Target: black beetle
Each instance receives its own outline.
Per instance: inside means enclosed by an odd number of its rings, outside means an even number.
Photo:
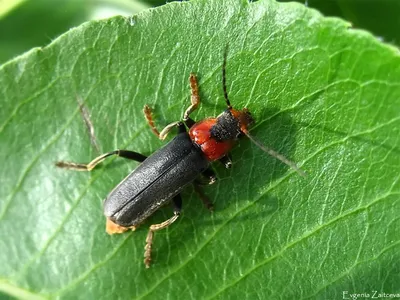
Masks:
[[[207,118],[197,123],[188,116],[198,107],[200,100],[196,76],[192,72],[190,76],[191,98],[191,106],[184,112],[183,121],[174,122],[167,126],[159,133],[153,122],[150,108],[146,105],[144,109],[145,116],[152,130],[160,139],[164,139],[172,128],[177,127],[179,132],[175,138],[162,148],[149,157],[132,151],[124,150],[116,150],[102,155],[87,164],[79,164],[68,162],[56,162],[57,167],[83,171],[90,171],[107,157],[115,155],[137,161],[142,163],[112,190],[104,203],[104,213],[107,218],[106,230],[109,234],[125,232],[136,227],[163,205],[172,199],[174,206],[174,215],[169,219],[159,224],[154,224],[150,226],[146,241],[144,260],[146,267],[150,267],[151,257],[151,247],[155,231],[165,228],[174,222],[179,216],[182,205],[182,200],[179,194],[186,185],[193,183],[197,191],[208,208],[212,210],[212,205],[202,192],[199,185],[205,182],[198,177],[205,177],[208,184],[214,183],[216,179],[215,174],[210,167],[210,162],[218,160],[224,164],[227,169],[232,165],[229,152],[238,138],[243,135],[247,136],[266,152],[287,164],[303,175],[302,171],[294,164],[281,155],[263,145],[248,133],[248,127],[253,121],[250,112],[245,108],[240,111],[232,108],[227,95],[225,77],[226,55],[225,51],[222,72],[224,97],[228,108],[216,118]],[[186,127],[190,129],[187,133]]]

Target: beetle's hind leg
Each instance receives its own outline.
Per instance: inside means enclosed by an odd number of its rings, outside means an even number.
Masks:
[[[137,162],[142,162],[148,157],[146,156],[141,154],[133,151],[125,150],[116,150],[101,155],[97,157],[87,164],[83,164],[70,162],[66,162],[62,161],[56,162],[56,166],[62,168],[70,169],[78,171],[91,171],[94,167],[100,163],[108,157],[115,155],[132,160],[139,161]]]
[[[167,220],[163,222],[158,224],[154,224],[150,226],[146,239],[145,251],[144,256],[144,261],[146,268],[150,268],[151,257],[152,245],[154,237],[154,232],[165,228],[172,224],[172,223],[176,221],[180,214],[182,206],[182,199],[180,195],[179,194],[173,198],[174,210],[174,215],[170,218]]]

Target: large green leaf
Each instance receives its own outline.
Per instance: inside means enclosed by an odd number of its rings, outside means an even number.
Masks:
[[[400,129],[400,59],[398,50],[381,43],[368,33],[350,29],[342,20],[324,18],[317,12],[295,3],[201,0],[189,2],[172,3],[127,19],[122,17],[87,23],[70,31],[43,49],[35,49],[0,67],[1,106],[0,115],[1,170],[0,245],[0,290],[20,298],[113,299],[217,298],[230,299],[318,298],[337,299],[348,293],[379,292],[400,293],[399,177]],[[155,109],[155,118],[159,128],[180,118],[189,101],[188,74],[195,71],[199,76],[202,100],[201,109],[192,115],[197,119],[219,114],[224,108],[221,83],[222,53],[229,43],[227,78],[229,95],[235,108],[249,107],[257,121],[251,133],[301,166],[309,175],[304,179],[245,139],[233,150],[234,166],[229,171],[217,164],[215,168],[220,180],[206,192],[215,202],[215,214],[209,214],[190,187],[184,193],[184,214],[172,227],[156,234],[153,267],[146,271],[142,261],[147,225],[171,217],[171,209],[166,206],[135,232],[112,237],[105,234],[101,203],[109,191],[138,164],[120,159],[112,159],[90,173],[67,171],[53,167],[56,160],[88,162],[98,154],[84,121],[89,113],[99,151],[103,152],[124,147],[148,154],[165,144],[152,135],[142,115],[142,107],[146,102]],[[82,114],[79,103],[86,105]]]

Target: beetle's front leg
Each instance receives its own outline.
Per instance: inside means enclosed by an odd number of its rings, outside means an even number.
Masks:
[[[174,210],[174,215],[169,219],[163,222],[158,224],[154,224],[150,226],[148,234],[146,238],[146,241],[144,257],[144,261],[146,268],[150,268],[151,257],[152,245],[154,237],[154,232],[165,228],[172,224],[172,223],[176,221],[180,214],[182,206],[182,199],[179,193],[178,195],[173,198]]]
[[[193,73],[191,73],[189,78],[191,91],[191,104],[186,110],[183,117],[183,120],[186,121],[188,120],[191,113],[197,109],[200,103],[200,99],[198,87],[198,83],[196,75]]]
[[[168,134],[174,127],[178,127],[179,133],[184,132],[186,132],[186,129],[183,123],[179,121],[178,121],[168,124],[160,133],[155,126],[152,116],[152,112],[151,108],[147,105],[145,105],[143,110],[147,121],[153,132],[159,139],[164,140]]]
[[[191,72],[189,79],[191,91],[191,104],[186,110],[183,116],[183,121],[189,129],[191,127],[195,124],[195,121],[190,118],[190,114],[197,109],[200,103],[200,99],[197,78],[195,74]],[[155,125],[153,120],[151,108],[147,105],[145,105],[143,110],[146,119],[154,134],[162,140],[164,140],[172,128],[176,126],[180,126],[181,122],[177,121],[172,123],[168,125],[160,132],[158,130]],[[180,128],[180,132],[182,131]]]
[[[182,133],[187,131],[186,130],[185,126],[182,122],[178,121],[176,121],[166,126],[160,133],[159,139],[164,140],[168,134],[171,130],[172,128],[177,127],[178,127],[178,133]]]

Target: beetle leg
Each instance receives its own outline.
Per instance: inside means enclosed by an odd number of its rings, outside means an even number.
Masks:
[[[202,178],[197,178],[195,182],[200,185],[210,185],[215,183],[217,179],[217,177],[214,171],[210,168],[207,168],[201,175],[204,177]]]
[[[180,194],[176,195],[172,200],[172,201],[174,208],[174,213],[178,213],[179,214],[182,208],[182,199]]]
[[[178,127],[178,131],[179,133],[186,132],[186,129],[184,124],[180,121],[176,121],[176,122],[171,123],[164,128],[160,133],[159,138],[162,140],[164,140],[173,127]]]
[[[196,182],[193,183],[193,184],[195,191],[199,196],[203,203],[206,208],[212,212],[213,210],[214,212],[214,206],[211,202],[210,200],[205,194],[201,186]]]
[[[172,224],[172,223],[176,221],[180,214],[182,204],[182,200],[180,195],[179,194],[173,198],[174,208],[174,215],[169,219],[163,222],[158,224],[154,224],[149,227],[148,236],[147,234],[146,241],[144,257],[144,261],[146,268],[150,268],[152,244],[154,237],[154,232],[165,228]]]
[[[154,134],[158,137],[160,137],[160,133],[155,126],[152,116],[152,111],[150,107],[146,104],[143,109],[143,111],[145,115],[146,120]]]
[[[184,120],[185,125],[189,128],[190,128],[196,123],[193,119],[189,118],[186,119],[188,120]]]
[[[169,124],[160,132],[156,128],[152,117],[152,113],[151,108],[147,105],[145,105],[143,110],[147,121],[153,132],[159,139],[164,140],[167,136],[170,131],[175,127],[178,127],[179,132],[186,132],[186,129],[184,125],[179,121],[173,122]],[[188,122],[190,121],[185,120],[184,123]],[[194,125],[194,121],[190,119],[193,123]],[[193,125],[190,125],[189,128]]]
[[[196,75],[193,73],[191,73],[189,78],[191,91],[191,104],[186,110],[184,114],[183,119],[184,121],[188,120],[191,113],[197,109],[200,103],[200,98],[198,88],[198,84]]]
[[[199,94],[197,78],[195,74],[191,73],[189,78],[191,91],[191,104],[186,110],[183,117],[183,121],[188,128],[192,127],[196,122],[189,117],[191,113],[197,109],[200,103],[200,98]],[[178,126],[178,128],[183,125],[180,121],[174,122],[168,125],[160,132],[156,128],[153,121],[151,109],[148,105],[145,105],[143,110],[147,121],[152,130],[154,134],[162,140],[164,140],[173,127]],[[181,127],[178,131],[182,132]],[[186,131],[185,127],[183,131]]]
[[[231,168],[232,164],[232,158],[229,152],[228,154],[224,156],[220,159],[219,158],[219,162],[221,162],[227,169]]]
[[[146,156],[141,154],[133,151],[125,150],[114,150],[116,151],[109,152],[101,155],[97,157],[93,160],[87,164],[81,164],[77,163],[60,161],[56,163],[56,166],[62,168],[70,169],[78,171],[91,171],[96,165],[100,163],[105,159],[110,156],[115,155],[140,162],[142,162],[148,157]]]
[[[203,181],[200,179],[196,179],[193,185],[196,192],[198,194],[204,205],[208,210],[213,211],[214,207],[210,200],[205,194],[201,186],[201,185],[208,184],[212,184],[216,182],[217,178],[215,173],[211,168],[207,168],[202,174],[207,179]]]
[[[164,140],[173,127],[178,127],[178,133],[182,133],[186,132],[186,128],[184,124],[182,122],[178,121],[176,121],[166,126],[160,133],[160,139],[163,140]]]

